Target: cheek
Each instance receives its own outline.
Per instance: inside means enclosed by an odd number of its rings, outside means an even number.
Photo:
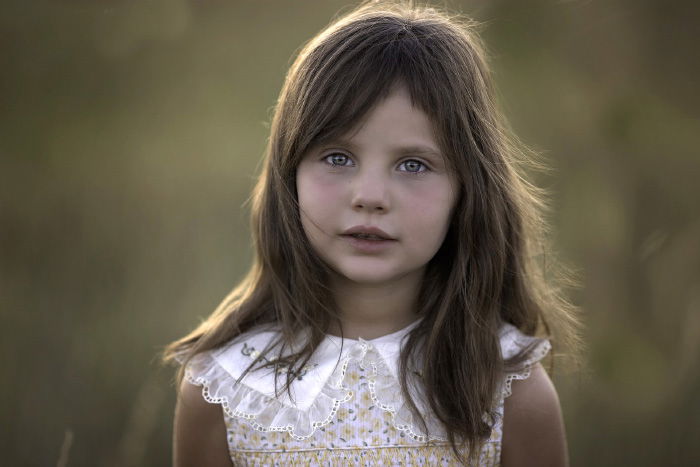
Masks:
[[[302,223],[309,234],[314,224],[318,227],[324,227],[324,225],[334,214],[338,212],[338,200],[342,199],[341,186],[336,181],[332,183],[321,176],[310,171],[306,171],[300,170],[297,175],[297,189],[298,199]]]
[[[317,200],[322,199],[330,200],[337,199],[339,192],[339,185],[337,182],[333,183],[324,179],[323,177],[314,176],[314,173],[302,173],[297,179],[297,189],[299,193],[300,201],[312,203]]]
[[[413,233],[414,239],[424,247],[437,249],[441,244],[449,226],[451,210],[455,200],[454,194],[449,187],[435,187],[432,189],[416,194],[412,197],[405,216],[407,230]]]
[[[411,191],[410,194],[405,193],[406,207],[413,211],[417,215],[412,219],[416,222],[430,224],[446,219],[449,215],[452,206],[454,202],[454,197],[453,192],[449,185],[441,184],[435,185],[427,185],[424,189]]]

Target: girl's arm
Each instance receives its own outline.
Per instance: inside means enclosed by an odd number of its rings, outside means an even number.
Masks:
[[[226,435],[226,430],[221,405],[206,402],[202,395],[202,388],[183,380],[178,396],[175,412],[173,440],[173,466],[178,467],[200,466],[205,467],[231,467],[232,463],[229,456]]]
[[[552,382],[541,364],[537,363],[532,369],[529,379],[512,381],[512,395],[504,400],[504,413],[501,463],[502,467],[561,467],[568,466],[568,459],[565,432],[558,396]]]

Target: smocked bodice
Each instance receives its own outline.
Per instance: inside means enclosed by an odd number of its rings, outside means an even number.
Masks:
[[[186,376],[191,383],[203,386],[203,396],[208,402],[221,404],[226,425],[229,450],[234,465],[453,465],[457,462],[442,430],[418,394],[411,394],[428,426],[423,426],[404,401],[398,378],[398,360],[403,340],[415,323],[397,332],[374,340],[353,340],[327,336],[305,367],[296,375],[289,392],[275,394],[275,374],[284,382],[286,368],[280,366],[248,372],[240,382],[236,381],[276,334],[273,330],[252,332],[241,336],[223,348],[199,354],[192,359],[186,370]],[[494,420],[490,437],[479,454],[479,466],[496,466],[500,460],[504,398],[510,395],[511,380],[528,378],[531,366],[550,350],[549,341],[539,340],[530,353],[521,371],[505,374],[492,413]],[[537,339],[523,334],[512,325],[504,324],[500,333],[501,353],[506,360]],[[419,378],[417,373],[408,376]]]

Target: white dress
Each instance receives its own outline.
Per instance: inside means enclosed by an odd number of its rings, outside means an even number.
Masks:
[[[239,383],[235,382],[275,335],[273,330],[250,332],[236,338],[228,346],[196,355],[186,369],[186,378],[193,384],[203,386],[203,397],[211,403],[221,404],[226,427],[229,452],[235,466],[342,465],[455,465],[457,461],[439,426],[424,407],[418,405],[428,424],[428,435],[424,433],[405,404],[397,377],[398,359],[403,337],[415,326],[416,322],[399,331],[373,340],[356,340],[327,336],[291,386],[291,397],[286,391],[275,397],[274,384],[274,371],[269,368],[250,372]],[[505,359],[517,354],[525,346],[538,341],[528,356],[523,371],[504,375],[500,389],[491,436],[479,455],[479,466],[496,466],[500,464],[503,410],[503,399],[509,395],[512,379],[524,379],[529,376],[531,366],[545,356],[550,349],[549,341],[525,335],[512,325],[503,323],[500,333],[501,352]],[[277,368],[278,379],[285,382],[284,368]]]

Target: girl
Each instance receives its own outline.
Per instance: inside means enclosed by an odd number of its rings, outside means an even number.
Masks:
[[[337,20],[305,45],[289,71],[274,114],[264,167],[253,195],[252,215],[255,261],[248,275],[198,329],[167,347],[164,358],[182,363],[174,430],[175,465],[255,465],[438,464],[559,466],[568,464],[565,437],[556,391],[539,361],[548,353],[552,342],[571,341],[575,335],[572,308],[544,281],[533,254],[541,233],[541,194],[516,171],[519,153],[494,106],[492,88],[483,50],[471,24],[426,7],[370,2]]]

